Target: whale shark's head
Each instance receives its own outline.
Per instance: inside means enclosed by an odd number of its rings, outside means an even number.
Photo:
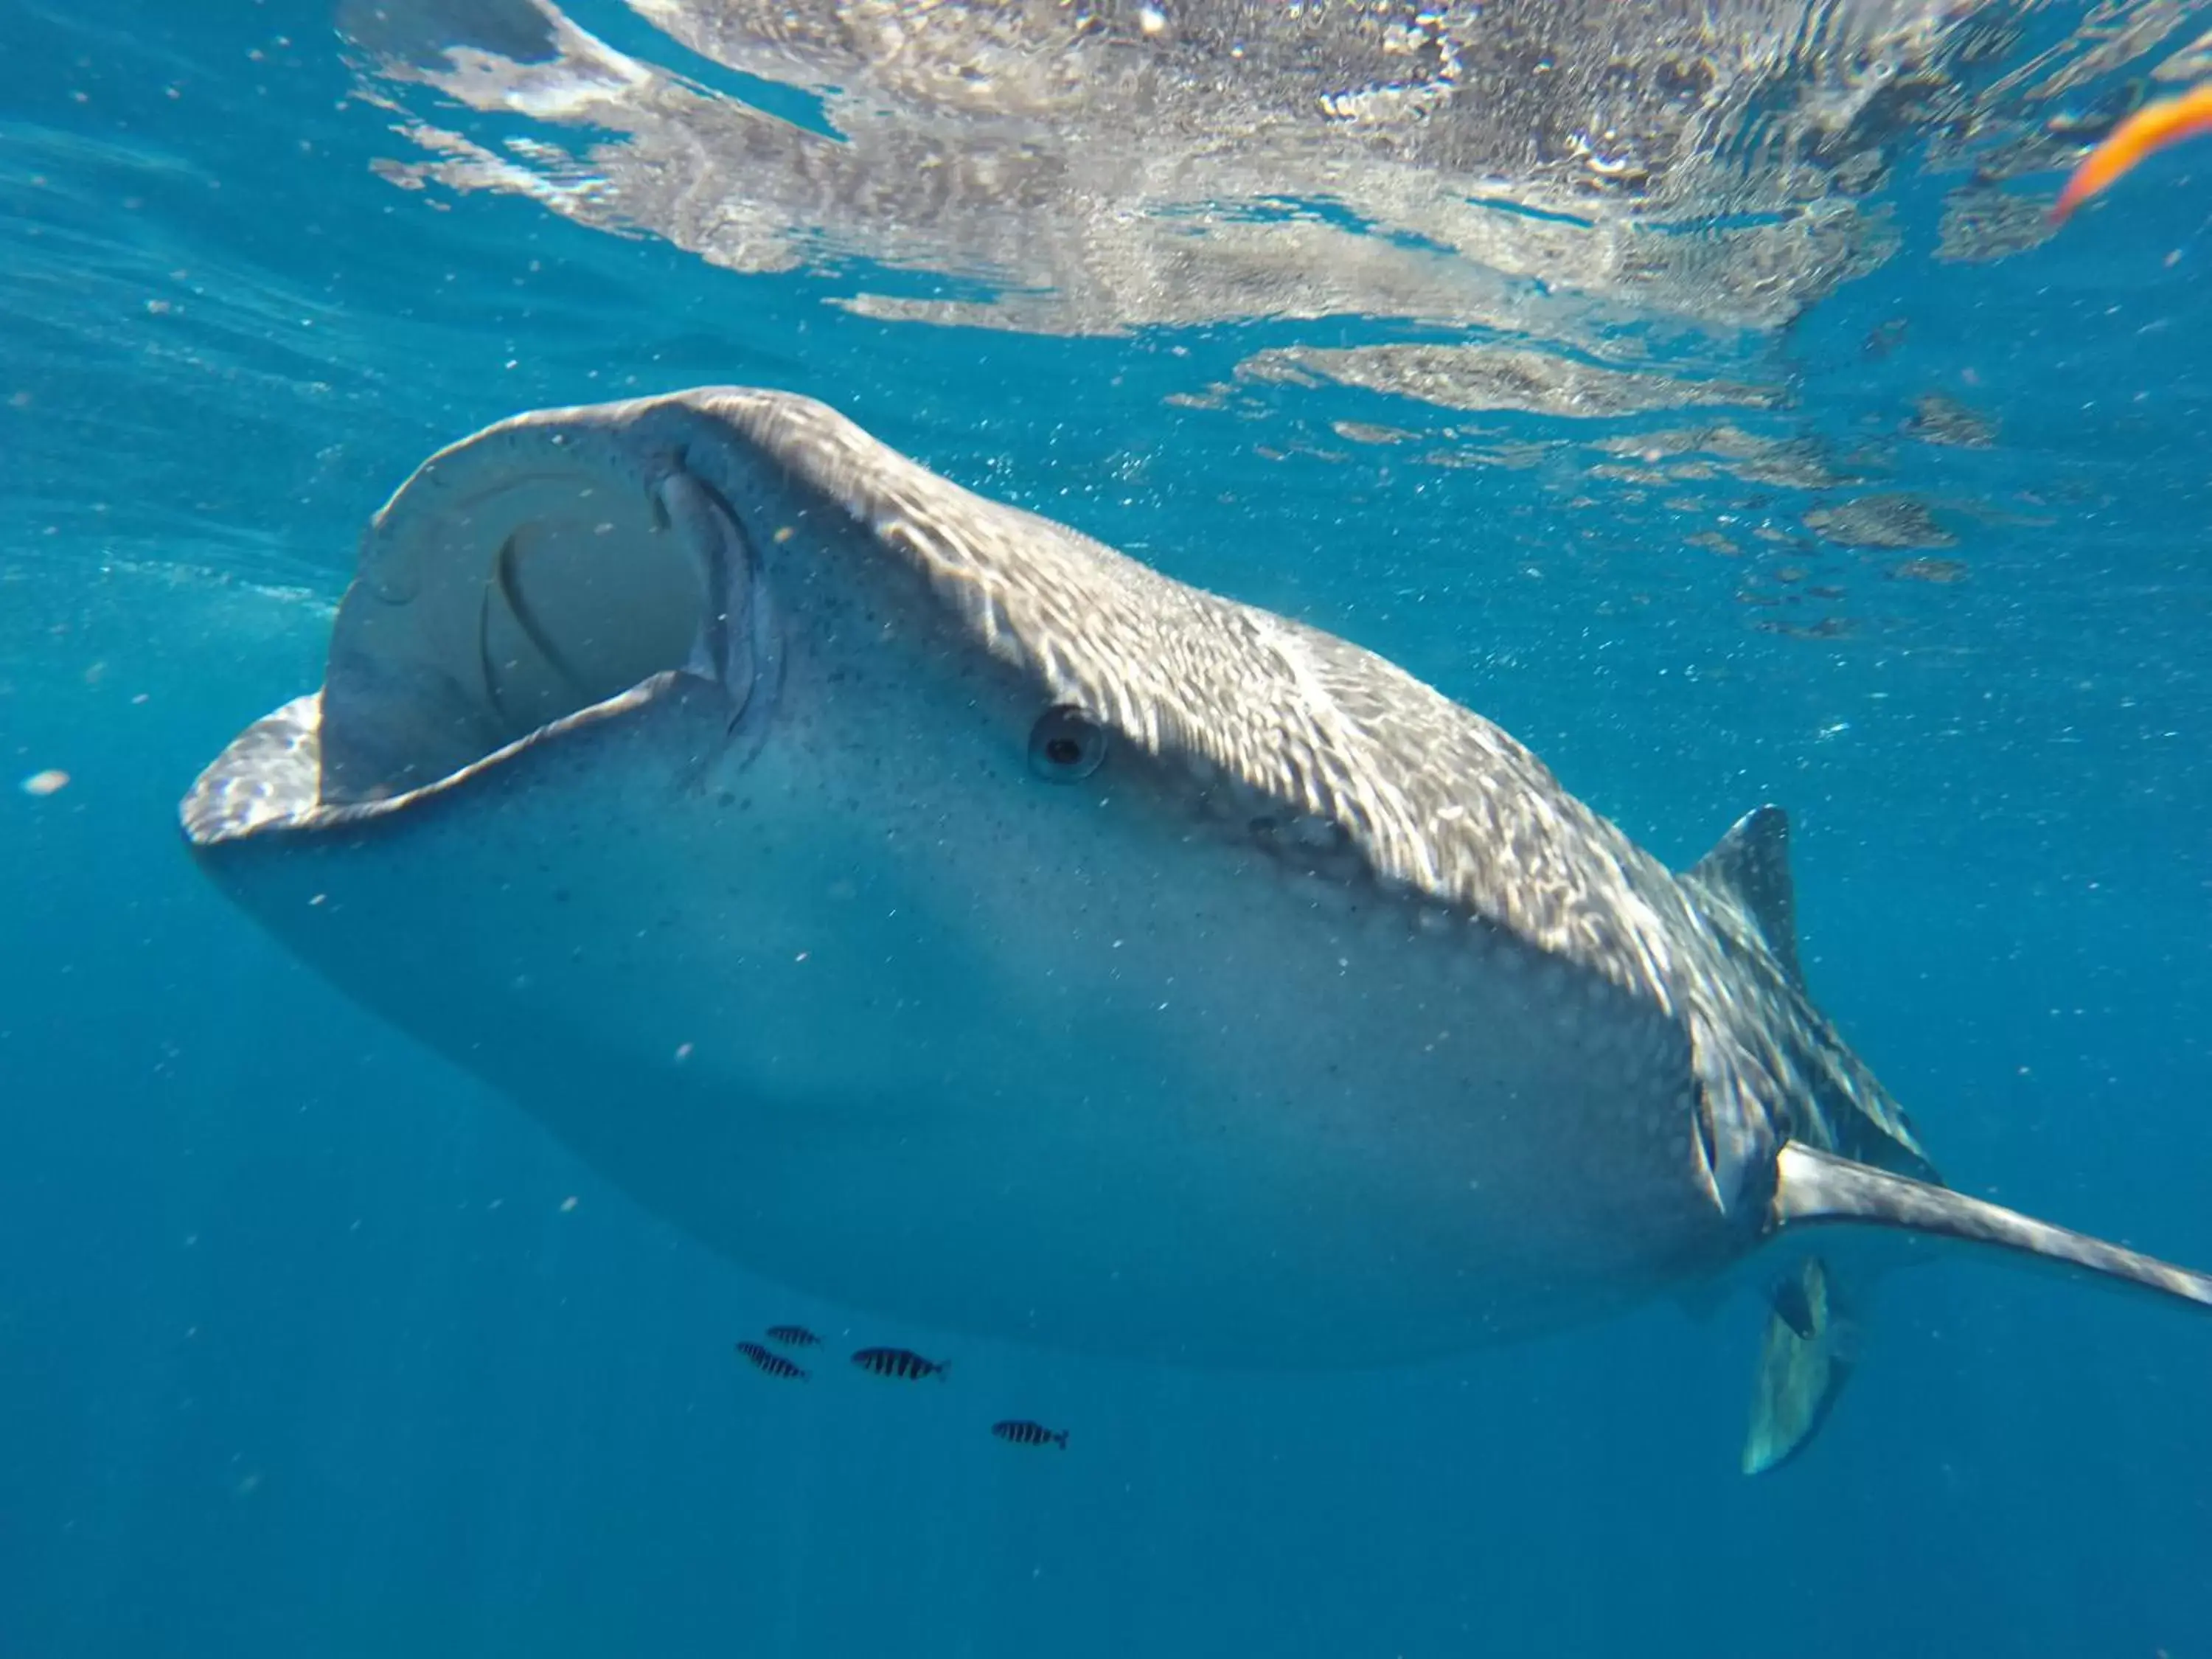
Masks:
[[[690,757],[723,789],[762,789],[752,771],[775,772],[778,813],[854,812],[854,788],[885,817],[906,816],[898,801],[953,793],[973,806],[977,773],[1062,786],[1095,778],[1228,819],[1293,861],[1353,875],[1357,824],[1341,821],[1355,781],[1326,775],[1326,732],[1286,744],[1279,723],[1301,718],[1291,669],[1249,675],[1254,613],[1181,586],[1060,526],[969,495],[871,439],[823,406],[779,393],[706,392],[517,416],[432,457],[374,517],[331,632],[325,686],[243,733],[200,778],[182,809],[194,845],[391,817],[653,704],[680,701],[701,723]]]

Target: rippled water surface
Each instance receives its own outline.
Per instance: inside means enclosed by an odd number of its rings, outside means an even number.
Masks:
[[[2191,3],[1499,0],[1480,6],[686,0],[0,0],[0,1655],[1514,1653],[2192,1655],[2212,1651],[2212,1322],[1966,1257],[1886,1281],[1858,1376],[1805,1457],[1757,1481],[1735,1473],[1759,1310],[1659,1308],[1587,1332],[1413,1370],[1224,1375],[962,1341],[960,1389],[892,1397],[777,1388],[732,1359],[732,1340],[791,1319],[843,1344],[942,1342],[760,1283],[635,1208],[518,1113],[305,975],[204,886],[176,842],[176,799],[240,726],[311,684],[366,516],[433,449],[514,410],[726,381],[810,392],[964,485],[1056,517],[1191,580],[1347,635],[1497,719],[1655,853],[1683,864],[1761,799],[1793,809],[1804,957],[1822,1002],[1912,1111],[1954,1185],[2210,1266],[2212,592],[2203,532],[2212,418],[2212,149],[2159,156],[2055,236],[2044,216],[2065,169],[2126,111],[2212,70],[2212,7]],[[1065,1455],[980,1434],[975,1404],[1072,1430]]]

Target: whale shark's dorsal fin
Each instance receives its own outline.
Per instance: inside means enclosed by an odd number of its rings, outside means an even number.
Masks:
[[[1734,902],[1756,928],[1771,954],[1792,978],[1802,984],[1796,932],[1794,884],[1789,861],[1789,815],[1778,805],[1762,805],[1740,818],[1687,873],[1692,883]]]
[[[1944,1187],[1900,1176],[1792,1141],[1780,1147],[1769,1221],[1774,1229],[1816,1224],[1856,1222],[1991,1245],[2147,1289],[2212,1310],[2212,1275],[2186,1269],[2093,1237],[2067,1230]]]

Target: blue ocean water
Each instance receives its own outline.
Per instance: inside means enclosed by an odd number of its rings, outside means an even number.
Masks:
[[[1594,1329],[1441,1364],[1370,1373],[1214,1376],[962,1340],[962,1389],[884,1401],[755,1386],[728,1344],[769,1317],[927,1347],[941,1340],[763,1284],[633,1207],[524,1116],[313,980],[213,894],[178,843],[176,799],[241,724],[312,684],[362,520],[432,449],[515,410],[723,381],[811,392],[956,480],[1073,523],[1183,578],[1343,632],[1496,718],[1648,847],[1683,863],[1760,799],[1793,809],[1805,960],[1822,1002],[1913,1111],[1954,1183],[2185,1261],[2212,1264],[2212,988],[2205,441],[2212,422],[2205,168],[2187,149],[2154,161],[2063,236],[1993,259],[1944,257],[1946,173],[1902,167],[1884,198],[1898,252],[1778,325],[1705,349],[1780,391],[1737,422],[1769,467],[1687,469],[1668,435],[1709,413],[1464,410],[1311,374],[1254,374],[1262,354],[1437,337],[1381,315],[1258,316],[1068,334],[916,319],[831,302],[862,292],[961,299],[978,280],[854,252],[788,270],[731,270],[647,229],[599,227],[526,191],[394,184],[422,118],[500,146],[516,123],[378,85],[322,3],[0,3],[0,848],[9,949],[0,959],[0,1656],[923,1654],[2199,1654],[2212,1650],[2212,1325],[2175,1310],[1964,1255],[1886,1285],[1863,1370],[1803,1459],[1757,1481],[1735,1472],[1759,1311],[1746,1303],[1699,1325],[1667,1305]],[[1941,527],[1885,544],[1818,533],[1866,494],[1911,496]],[[1073,1428],[1069,1455],[1018,1456],[975,1431],[973,1402]],[[624,6],[571,7],[620,49],[708,74]],[[1971,408],[1988,442],[1927,442],[1929,395]]]

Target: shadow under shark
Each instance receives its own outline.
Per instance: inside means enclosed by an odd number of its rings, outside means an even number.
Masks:
[[[1510,736],[1372,654],[1316,629],[1182,586],[1054,522],[969,495],[806,398],[714,388],[510,419],[433,457],[374,520],[333,629],[325,685],[252,725],[200,775],[181,808],[189,842],[218,883],[313,968],[434,1049],[511,1095],[642,1204],[750,1267],[829,1297],[974,1333],[1209,1364],[1364,1364],[1445,1354],[1719,1285],[1761,1248],[1826,1223],[1864,1224],[1997,1245],[2210,1305],[2212,1280],[1942,1187],[1906,1116],[1811,1002],[1797,969],[1783,814],[1755,811],[1690,872],[1673,873],[1570,794]],[[1802,1249],[1780,1255],[1744,1467],[1771,1468],[1818,1428],[1856,1354],[1832,1262]]]

